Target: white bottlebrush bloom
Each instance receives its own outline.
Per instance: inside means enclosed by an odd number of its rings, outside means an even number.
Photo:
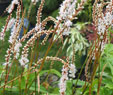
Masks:
[[[18,59],[19,55],[19,54],[20,53],[16,52],[15,58]]]
[[[68,17],[71,18],[72,18],[72,15],[75,14],[75,8],[77,1],[78,0],[72,0],[72,4],[70,6],[68,10]]]
[[[70,32],[70,27],[66,27],[68,28],[65,28],[62,34],[63,35],[68,35],[72,32]],[[61,24],[60,23],[59,27],[56,32],[59,34],[60,34],[60,33],[63,29],[63,25]],[[69,23],[68,22],[68,24],[69,24]]]
[[[36,4],[36,3],[40,1],[38,0],[31,0],[32,3]]]
[[[8,12],[9,13],[11,13],[13,11],[14,7],[15,6],[11,4],[9,7]]]
[[[59,84],[60,90],[59,89],[60,95],[65,95],[66,87],[66,81],[62,81],[62,79],[61,79]]]
[[[3,25],[2,30],[0,33],[0,40],[4,40],[5,35],[4,31],[4,27]]]
[[[10,67],[11,57],[12,56],[11,49],[9,47],[6,52],[5,59],[6,63],[4,64],[8,64]]]
[[[39,2],[39,0],[30,0],[33,2]]]
[[[64,22],[62,26],[63,27],[59,26],[59,30],[55,32],[59,32],[59,34],[62,30],[65,25],[66,27],[66,28],[62,34],[63,35],[69,35],[70,34],[69,31],[70,33],[70,28],[72,25],[72,21],[69,19],[72,19],[73,14],[75,14],[75,8],[77,1],[78,0],[64,0],[62,4],[61,5],[59,12],[59,16],[55,19],[59,20],[63,20]]]
[[[100,3],[99,5],[97,2],[97,7],[99,8],[103,5]]]
[[[66,26],[68,27],[72,26],[72,22],[69,20],[68,19],[65,23]]]
[[[75,65],[74,64],[70,64],[69,69],[70,67],[69,73],[69,77],[74,78],[75,78],[75,74],[77,70],[76,69]]]
[[[106,29],[106,26],[104,20],[101,18],[99,18],[98,21],[98,32],[101,32],[97,34],[104,34]]]
[[[10,5],[7,11],[9,12],[7,13],[11,13],[13,10],[15,5],[16,5],[20,2],[17,0],[13,0]]]
[[[42,30],[41,25],[42,24],[37,25],[39,24],[36,24],[35,29],[37,31],[41,31]]]
[[[104,18],[105,24],[107,25],[111,25],[112,23],[112,18],[113,20],[112,15],[110,12],[107,12]]]
[[[59,85],[60,91],[59,89],[60,95],[65,95],[66,87],[66,82],[68,79],[68,66],[65,66],[64,64],[62,71],[62,76],[60,80]]]
[[[18,52],[21,50],[18,48],[22,47],[22,44],[19,42],[17,42],[14,48],[15,51]]]
[[[102,34],[100,37],[101,40],[104,38]]]
[[[70,1],[72,0],[64,0],[62,4],[61,5],[59,13],[60,17],[64,19],[67,17],[67,12],[69,12],[65,9],[69,8],[71,2]]]
[[[66,28],[62,34],[63,35],[67,35],[71,34],[70,30],[71,32],[70,27],[69,27],[67,28]]]
[[[13,18],[11,19],[10,20],[7,26],[7,31],[14,25],[15,21],[15,19]]]
[[[66,19],[69,17],[70,17],[74,14],[75,10],[75,6],[77,2],[77,0],[67,0],[63,1],[63,3],[61,5],[60,9],[59,14],[61,18]]]
[[[105,45],[108,41],[107,37],[104,42],[103,40],[100,44],[101,44],[101,51],[103,51],[105,47]]]
[[[14,4],[18,4],[19,3],[18,0],[13,0],[12,3]]]
[[[15,38],[16,34],[17,31],[19,26],[18,27],[14,26],[11,31],[12,31],[8,41],[10,42],[8,43],[13,43],[13,42]]]
[[[28,58],[26,56],[22,56],[20,60],[19,61],[21,65],[21,66],[25,66],[27,62],[28,63],[29,62]]]
[[[10,68],[11,64],[12,63],[7,62],[2,64],[4,65],[2,66],[7,66],[7,64]]]
[[[22,44],[19,42],[17,42],[14,48],[15,53],[16,53],[15,57],[18,58],[19,57],[20,47],[22,47]]]
[[[0,40],[4,40],[4,37],[6,35],[2,32],[0,32]]]

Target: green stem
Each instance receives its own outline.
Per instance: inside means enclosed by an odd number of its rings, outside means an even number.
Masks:
[[[77,84],[81,74],[87,61],[92,52],[93,48],[94,48],[93,43],[88,54],[88,56],[87,56],[85,61],[81,68],[81,69],[76,82],[74,88],[72,90],[73,93],[71,94],[74,95],[75,93]]]

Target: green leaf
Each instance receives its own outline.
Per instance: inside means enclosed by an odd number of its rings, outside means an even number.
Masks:
[[[107,83],[105,87],[110,88],[108,89],[113,89],[113,83],[108,83],[110,84]]]
[[[40,88],[40,92],[47,93],[49,92],[45,89],[47,88],[44,88],[41,84]],[[34,91],[35,90],[35,86],[31,86],[30,89],[30,90]],[[37,92],[37,89],[36,90]]]
[[[62,50],[63,48],[64,50],[65,45],[66,46],[68,39],[69,38],[66,38],[63,44]]]
[[[109,66],[112,74],[113,76],[113,64],[112,66],[109,62]]]
[[[112,33],[113,33],[113,31],[111,27],[109,27],[108,30],[109,31]]]
[[[41,76],[45,73],[49,72],[53,74],[55,74],[60,77],[61,77],[61,73],[54,69],[50,69],[52,70],[44,70],[39,73],[39,76]]]

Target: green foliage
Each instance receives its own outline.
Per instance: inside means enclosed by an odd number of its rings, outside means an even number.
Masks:
[[[105,48],[100,59],[101,65],[101,71],[102,69],[104,64],[107,64],[106,68],[103,74],[103,76],[102,85],[103,85],[105,86],[101,86],[100,95],[107,95],[105,94],[109,95],[113,95],[113,84],[112,86],[113,82],[113,44],[108,44],[104,46],[106,47]]]
[[[5,36],[5,41],[4,42],[0,40],[0,64],[4,62],[5,60],[3,55],[7,54],[6,53],[6,49],[7,50],[9,43],[8,45],[8,40],[10,32],[8,31]],[[6,15],[5,17],[0,18],[0,28],[1,26],[0,30],[1,32],[1,28],[5,25],[6,17],[7,19]]]
[[[85,5],[83,10],[79,13],[78,17],[78,21],[85,22],[91,22],[92,20],[92,8],[93,2],[92,4],[93,0],[88,0],[88,1]],[[79,1],[80,1],[81,0],[79,0]]]
[[[76,26],[73,28],[71,28],[71,37],[69,39],[68,45],[69,43],[69,45],[67,49],[67,56],[69,56],[70,60],[72,58],[73,54],[73,47],[75,51],[75,53],[78,53],[80,55],[85,55],[86,53],[86,49],[89,45],[86,39],[81,35],[80,30],[84,27],[85,23],[78,23],[74,25]],[[63,49],[64,48],[68,40],[66,39],[64,43]]]
[[[52,0],[54,1],[48,0],[44,0],[46,1],[44,7],[44,12],[46,13],[50,13],[57,9],[59,5],[58,0]]]
[[[36,17],[33,16],[36,16],[37,10],[36,6],[33,5],[31,10],[30,17],[29,19],[30,23],[34,25],[36,22]]]
[[[73,80],[72,82],[72,80],[68,80],[67,83],[67,90],[66,91],[67,95],[72,95],[72,89],[74,84],[75,84],[77,80]],[[78,80],[77,86],[78,86],[76,89],[76,95],[79,95],[83,93],[81,93],[82,91],[81,87],[84,85],[85,81]]]
[[[42,76],[43,74],[49,72],[47,73],[55,74],[60,77],[61,77],[61,73],[54,69],[49,69],[51,70],[44,70],[39,73],[39,76]]]
[[[51,15],[51,16],[55,18],[56,17],[58,16],[58,11],[60,10],[56,9],[58,10],[53,11]]]

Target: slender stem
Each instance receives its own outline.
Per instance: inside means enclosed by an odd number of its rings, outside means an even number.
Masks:
[[[28,91],[27,87],[29,82],[29,76],[30,70],[29,69],[31,68],[33,62],[34,56],[33,58],[34,51],[33,47],[34,47],[33,45],[31,55],[30,59],[31,57],[29,67],[28,71],[29,71],[27,77],[25,89],[25,95],[27,94],[27,89]]]
[[[93,48],[94,48],[93,43],[88,54],[88,56],[87,56],[85,61],[81,68],[81,69],[76,82],[74,88],[72,90],[73,93],[71,94],[74,95],[75,93],[77,84],[81,74],[87,61],[89,57],[90,56],[91,56]]]

